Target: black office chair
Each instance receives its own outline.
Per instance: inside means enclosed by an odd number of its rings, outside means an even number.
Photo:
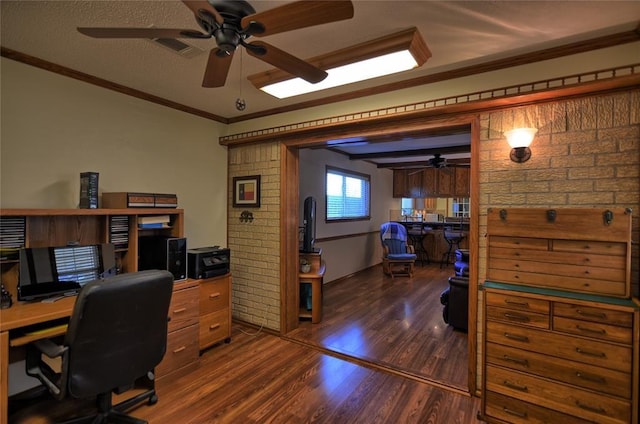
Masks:
[[[146,399],[152,404],[158,400],[152,385],[148,391],[117,405],[112,405],[112,392],[120,393],[133,387],[137,379],[148,378],[153,381],[153,369],[160,363],[166,351],[168,311],[173,285],[173,275],[166,271],[150,270],[124,274],[102,280],[90,282],[81,289],[75,304],[63,345],[57,345],[47,338],[28,345],[26,362],[27,374],[38,378],[58,401],[69,395],[75,398],[86,398],[97,397],[97,415],[72,419],[66,423],[104,423],[108,422],[147,423],[122,413],[134,404]],[[61,372],[57,373],[43,360],[42,353],[51,358],[62,357]]]

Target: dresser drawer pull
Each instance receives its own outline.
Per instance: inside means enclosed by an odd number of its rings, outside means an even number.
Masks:
[[[582,403],[578,400],[575,401],[576,405],[581,408],[588,411],[601,414],[605,414],[606,412],[607,411],[603,408],[598,406],[594,406],[588,405]]]
[[[528,361],[525,359],[518,358],[512,357],[508,355],[503,355],[503,359],[506,361],[515,363],[528,367]]]
[[[178,353],[185,350],[187,348],[184,346],[182,346],[174,350],[173,351],[174,354]]]
[[[523,307],[528,308],[529,306],[528,302],[511,300],[509,299],[505,299],[505,303],[510,305]]]
[[[602,384],[606,384],[606,379],[603,377],[595,375],[590,374],[586,374],[579,371],[577,371],[576,374],[577,377],[591,382]]]
[[[217,292],[219,293],[213,293],[209,295],[210,300],[211,299],[214,299],[220,297],[221,295],[221,293]]]
[[[527,343],[529,342],[529,338],[527,336],[523,336],[509,333],[505,332],[504,335],[506,338],[522,342],[526,342]]]
[[[593,318],[606,319],[606,314],[601,312],[592,312],[584,311],[580,309],[577,309],[576,312],[580,315],[587,317]]]
[[[503,411],[511,415],[517,416],[521,418],[527,418],[527,413],[523,412],[515,411],[511,409],[504,407],[503,406]]]
[[[576,352],[588,356],[602,358],[606,358],[606,354],[603,352],[595,352],[584,350],[578,347],[577,349],[576,347]]]
[[[520,391],[525,392],[529,391],[528,390],[527,386],[524,386],[513,383],[507,380],[504,380],[503,385],[509,388]]]
[[[594,334],[598,334],[602,335],[606,334],[606,330],[602,329],[597,329],[585,327],[578,325],[575,327],[580,331]]]
[[[177,309],[173,311],[174,314],[181,313],[186,311],[186,308],[182,307],[184,308]]]
[[[504,317],[510,319],[515,320],[521,322],[528,322],[530,321],[529,317],[522,315],[510,313],[504,313]]]
[[[210,331],[211,330],[214,330],[220,328],[221,324],[219,323],[215,323],[217,324],[213,324],[209,326]]]

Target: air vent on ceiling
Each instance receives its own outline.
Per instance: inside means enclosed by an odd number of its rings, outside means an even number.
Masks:
[[[161,46],[169,49],[175,52],[184,57],[188,58],[192,58],[204,52],[199,48],[176,39],[166,38],[157,38],[149,40]]]

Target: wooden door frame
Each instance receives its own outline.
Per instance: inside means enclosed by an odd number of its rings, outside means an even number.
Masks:
[[[286,334],[299,326],[298,311],[298,285],[297,270],[298,256],[299,186],[299,148],[325,145],[330,139],[363,136],[363,127],[354,124],[354,128],[350,131],[342,128],[339,134],[333,134],[331,130],[305,138],[303,142],[296,140],[283,141],[281,145],[281,261],[280,269],[282,277],[281,286],[281,333]],[[468,389],[471,394],[476,393],[477,357],[477,312],[478,293],[479,215],[479,155],[480,129],[479,114],[469,114],[455,117],[427,119],[403,126],[399,130],[398,123],[388,123],[388,128],[376,128],[377,134],[386,138],[393,137],[401,139],[409,133],[413,136],[422,131],[426,134],[440,132],[449,128],[469,127],[471,135],[470,202],[471,215],[470,219],[469,240],[470,260],[469,279],[468,366]]]

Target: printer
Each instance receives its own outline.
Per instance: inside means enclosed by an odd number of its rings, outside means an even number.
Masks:
[[[189,278],[198,279],[204,279],[226,274],[230,271],[230,249],[217,246],[211,246],[191,249],[187,250],[188,262],[188,274]]]

